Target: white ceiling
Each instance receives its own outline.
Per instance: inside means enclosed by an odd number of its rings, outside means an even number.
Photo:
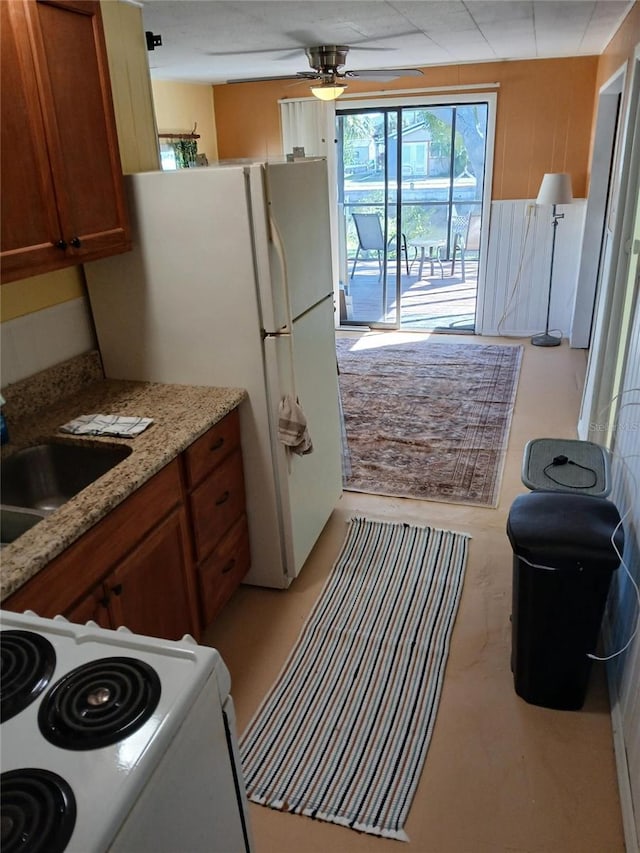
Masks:
[[[310,70],[303,47],[325,44],[350,45],[346,69],[414,67],[475,62],[600,54],[633,4],[633,0],[425,0],[360,0],[300,2],[296,0],[279,0],[227,2],[223,0],[143,0],[144,29],[162,36],[163,45],[148,53],[153,79],[218,83],[228,80],[287,75]]]

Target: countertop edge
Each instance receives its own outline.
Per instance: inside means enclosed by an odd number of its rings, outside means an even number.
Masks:
[[[11,426],[12,445],[3,447],[3,458],[16,450],[44,440],[122,444],[132,447],[131,454],[12,543],[4,546],[1,551],[0,598],[3,602],[173,460],[209,429],[242,403],[248,397],[245,389],[170,385],[119,380],[101,380],[71,397],[61,401],[43,418],[41,412],[37,424],[32,417]],[[77,416],[106,410],[111,413],[152,417],[155,423],[134,439],[69,436],[57,431],[60,425]]]

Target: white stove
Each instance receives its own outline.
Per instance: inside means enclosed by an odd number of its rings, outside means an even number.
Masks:
[[[251,849],[246,798],[235,738],[235,723],[228,671],[217,650],[198,645],[188,636],[178,643],[134,635],[125,629],[110,631],[89,623],[77,626],[60,617],[52,619],[0,611],[2,672],[0,744],[2,796],[2,853],[119,853],[201,853],[248,853]]]

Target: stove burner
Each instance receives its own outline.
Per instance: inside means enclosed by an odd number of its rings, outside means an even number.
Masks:
[[[53,646],[45,637],[30,631],[20,630],[5,630],[0,633],[0,721],[4,722],[24,710],[46,687],[55,668],[56,656]]]
[[[19,769],[0,774],[0,791],[2,815],[0,826],[0,842],[3,853],[63,853],[72,835],[76,818],[76,806],[73,792],[65,780],[50,771],[38,769]]]
[[[100,659],[80,666],[68,673],[51,688],[42,701],[38,716],[39,728],[44,737],[56,746],[73,750],[88,750],[103,747],[125,739],[143,725],[153,713],[160,699],[161,687],[159,678],[154,669],[144,662],[133,658],[113,657]]]

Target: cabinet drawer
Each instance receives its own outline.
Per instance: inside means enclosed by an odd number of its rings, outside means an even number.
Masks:
[[[241,451],[238,449],[224,460],[213,472],[192,494],[190,499],[192,512],[195,540],[198,559],[205,557],[229,528],[245,511],[245,499]]]
[[[238,409],[234,410],[212,427],[186,450],[184,454],[189,488],[193,488],[223,460],[229,453],[240,447],[239,417]]]
[[[250,567],[250,555],[246,517],[242,516],[227,533],[207,560],[204,561],[199,570],[199,578],[204,625],[209,625],[228,600]]]

